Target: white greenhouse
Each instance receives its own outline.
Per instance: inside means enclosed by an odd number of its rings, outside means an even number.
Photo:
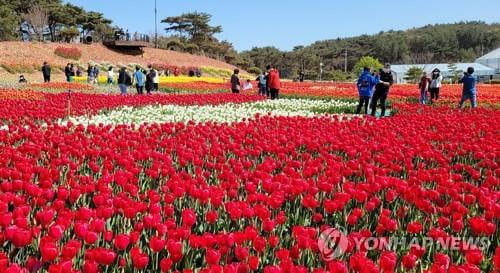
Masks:
[[[394,74],[394,81],[397,83],[408,83],[405,79],[410,68],[417,67],[430,74],[437,67],[441,72],[441,74],[446,78],[453,76],[453,71],[449,69],[450,64],[406,64],[404,65],[393,65],[391,68]],[[467,67],[473,67],[475,71],[474,75],[475,75],[482,81],[487,81],[491,79],[496,72],[495,69],[492,68],[479,63],[456,63],[455,65],[457,70],[462,71],[467,71]]]
[[[495,73],[500,73],[500,48],[497,49],[477,59],[476,62],[491,68],[495,69]]]

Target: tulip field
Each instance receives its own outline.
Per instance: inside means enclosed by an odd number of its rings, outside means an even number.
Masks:
[[[0,273],[113,273],[146,272],[203,273],[352,273],[412,272],[417,273],[500,273],[500,86],[479,86],[479,109],[456,110],[461,88],[452,84],[443,88],[440,103],[423,107],[410,101],[419,94],[414,86],[396,84],[390,94],[394,116],[381,118],[352,115],[357,95],[353,84],[301,83],[284,82],[280,100],[270,101],[252,91],[231,95],[227,84],[212,82],[163,83],[169,88],[186,91],[190,94],[117,95],[97,91],[97,87],[78,83],[63,84],[57,83],[0,89]],[[340,230],[348,238],[341,255],[329,256],[319,235],[331,229]],[[408,238],[412,243],[371,248],[359,241],[378,241]]]

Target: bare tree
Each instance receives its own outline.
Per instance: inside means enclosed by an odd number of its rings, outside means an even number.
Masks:
[[[421,53],[414,53],[410,54],[409,59],[410,62],[414,64],[426,64],[431,63],[434,58],[434,54],[429,52],[423,52]]]
[[[41,41],[43,40],[43,33],[45,28],[48,24],[48,22],[49,16],[47,12],[42,6],[38,5],[33,5],[33,6],[29,8],[27,13],[22,16],[25,21],[29,26],[30,30],[33,34],[37,36],[38,40]]]

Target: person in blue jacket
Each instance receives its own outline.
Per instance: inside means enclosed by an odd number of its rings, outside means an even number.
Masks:
[[[135,82],[138,95],[142,95],[146,78],[146,77],[142,71],[141,70],[139,66],[138,67],[137,65],[136,70],[133,75],[134,82]]]
[[[473,76],[474,71],[474,67],[469,67],[462,78],[458,82],[463,84],[463,88],[462,95],[461,99],[459,103],[459,108],[462,109],[466,100],[470,100],[472,108],[476,108],[477,106],[477,94],[476,81],[477,81],[475,76]]]
[[[372,75],[368,67],[364,67],[363,71],[359,78],[358,77],[357,86],[359,94],[359,103],[355,114],[360,114],[362,108],[364,105],[364,114],[368,113],[368,108],[370,100],[372,96],[373,88],[378,82],[377,77],[373,76]]]

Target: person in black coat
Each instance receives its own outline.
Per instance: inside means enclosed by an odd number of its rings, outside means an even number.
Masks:
[[[44,63],[41,70],[42,70],[43,78],[44,78],[44,82],[47,83],[51,81],[51,69],[50,65],[46,62],[44,62]]]
[[[126,95],[127,93],[127,87],[132,85],[132,79],[130,75],[126,70],[126,68],[124,67],[122,67],[119,72],[118,79],[118,84],[120,91],[121,95]]]
[[[65,68],[65,74],[67,82],[71,82],[71,80],[72,68],[70,63],[69,62]]]
[[[151,94],[151,92],[154,88],[154,78],[156,77],[156,73],[154,69],[153,70],[151,66],[150,65],[149,70],[146,75],[146,81],[145,86],[147,93],[147,94]]]
[[[388,95],[390,87],[394,84],[393,76],[390,64],[386,64],[384,68],[380,70],[379,75],[380,79],[379,83],[375,87],[375,91],[372,98],[371,113],[372,116],[375,116],[377,104],[380,99],[381,107],[381,117],[385,117],[386,107],[386,102]]]

